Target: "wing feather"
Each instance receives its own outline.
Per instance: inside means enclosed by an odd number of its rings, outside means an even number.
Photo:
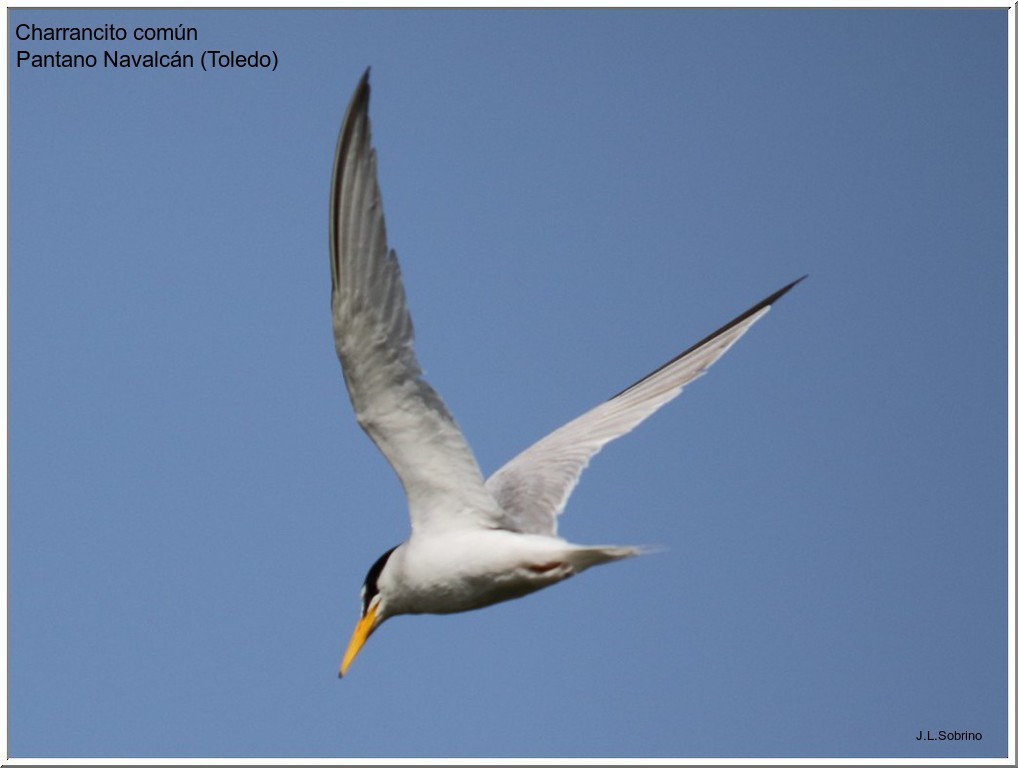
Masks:
[[[414,332],[396,254],[388,246],[368,111],[370,88],[366,71],[349,105],[337,143],[331,199],[330,234],[333,328],[337,352],[357,420],[394,468],[408,497],[411,521],[414,531],[466,525],[485,525],[496,512],[496,504],[485,487],[476,459],[453,417],[435,390],[425,381],[413,348]]]
[[[607,443],[629,432],[665,404],[679,395],[685,386],[702,375],[769,310],[771,305],[805,277],[789,284],[615,396],[548,435],[511,460],[488,479],[487,486],[503,511],[497,523],[502,527],[528,533],[555,534],[559,515],[589,462]]]

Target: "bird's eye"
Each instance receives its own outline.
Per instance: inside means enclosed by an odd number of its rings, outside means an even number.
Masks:
[[[378,592],[376,591],[369,593],[366,587],[362,589],[361,601],[362,603],[362,617],[367,614],[373,603],[377,602],[379,598]]]
[[[380,575],[387,561],[396,547],[393,547],[382,555],[370,568],[363,583],[361,594],[362,608],[362,616],[366,615],[373,602],[377,597],[379,592],[378,581]]]

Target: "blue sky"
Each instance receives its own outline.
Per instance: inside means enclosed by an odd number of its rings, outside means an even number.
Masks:
[[[994,757],[1007,753],[1006,11],[123,11],[96,11],[9,10],[9,25],[197,26],[194,44],[8,43],[14,52],[273,50],[278,70],[9,69],[9,617],[10,755],[14,757]],[[400,255],[424,366],[490,473],[537,438],[619,390],[792,279],[810,274],[701,381],[591,464],[561,521],[561,533],[576,542],[663,545],[664,552],[596,570],[526,599],[459,616],[395,618],[373,637],[345,680],[335,679],[367,567],[408,532],[404,498],[392,471],[355,425],[331,342],[326,206],[335,138],[348,99],[365,66],[372,65],[372,116],[391,243]],[[920,731],[979,731],[981,741],[916,741]]]

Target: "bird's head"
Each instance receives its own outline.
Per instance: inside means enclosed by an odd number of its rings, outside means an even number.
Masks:
[[[385,619],[391,616],[387,609],[385,597],[385,584],[388,580],[383,577],[383,572],[390,557],[397,547],[393,547],[378,558],[368,571],[361,590],[361,615],[348,646],[339,671],[340,678],[346,675],[348,669],[369,637]]]

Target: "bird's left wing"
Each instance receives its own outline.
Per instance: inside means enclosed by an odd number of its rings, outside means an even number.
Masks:
[[[332,272],[332,309],[335,344],[357,420],[394,468],[407,494],[413,530],[483,525],[498,512],[496,504],[485,486],[476,459],[455,421],[435,390],[424,379],[413,349],[413,329],[396,254],[388,248],[381,197],[376,174],[376,155],[372,148],[368,112],[370,89],[366,71],[349,105],[337,145],[331,198],[330,237]]]
[[[522,532],[555,535],[558,518],[589,460],[609,442],[629,432],[665,404],[679,395],[686,385],[702,375],[758,320],[769,311],[771,305],[804,278],[800,278],[760,302],[726,325],[628,388],[543,438],[510,461],[488,479],[487,486],[503,511],[499,526]]]

